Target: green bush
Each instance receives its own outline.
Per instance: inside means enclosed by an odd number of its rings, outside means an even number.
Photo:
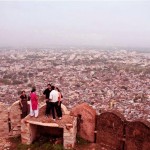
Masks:
[[[55,150],[64,150],[63,145],[57,144],[58,145],[54,145],[53,148]]]
[[[79,136],[77,136],[77,144],[82,145],[90,143],[90,142],[84,139]]]
[[[16,143],[17,144],[21,143],[21,137],[19,136],[17,137],[10,137],[9,139],[12,143]]]
[[[29,145],[23,144],[21,142],[21,138],[20,136],[18,137],[13,137],[9,138],[10,142],[14,144],[13,145],[10,150],[64,150],[63,145],[59,144],[54,145],[48,141],[46,141],[43,143],[41,143],[37,141]]]
[[[52,144],[48,142],[49,143],[44,143],[40,148],[44,150],[53,150],[53,145]]]
[[[18,144],[15,150],[28,150],[29,146],[30,145],[22,144]]]

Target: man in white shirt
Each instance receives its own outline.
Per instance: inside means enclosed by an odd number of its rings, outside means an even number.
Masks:
[[[50,96],[49,97],[52,107],[52,114],[54,122],[56,117],[55,116],[55,109],[57,114],[57,106],[59,94],[57,90],[56,90],[54,86],[51,86],[52,91],[50,92]]]

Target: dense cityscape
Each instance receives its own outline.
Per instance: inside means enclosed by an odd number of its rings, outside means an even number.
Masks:
[[[9,105],[18,100],[19,96],[21,90],[25,90],[28,95],[32,87],[36,85],[37,93],[41,98],[44,89],[45,89],[48,83],[58,86],[61,90],[63,94],[63,102],[69,109],[78,104],[85,102],[89,103],[96,110],[98,114],[106,110],[117,110],[127,118],[127,120],[144,119],[150,121],[150,53],[139,52],[132,50],[133,51],[123,50],[113,50],[81,49],[70,48],[69,50],[59,50],[53,49],[33,50],[29,49],[17,50],[0,50],[0,101]]]

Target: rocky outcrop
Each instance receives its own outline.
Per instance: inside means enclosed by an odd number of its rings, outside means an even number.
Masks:
[[[71,110],[70,114],[74,116],[78,117],[78,123],[77,128],[78,126],[78,132],[79,136],[80,136],[85,139],[91,142],[94,142],[94,135],[95,127],[96,115],[96,111],[86,103],[85,103],[78,105]]]

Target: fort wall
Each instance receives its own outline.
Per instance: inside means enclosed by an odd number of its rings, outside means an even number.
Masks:
[[[53,126],[63,128],[64,147],[74,147],[76,139],[76,133],[83,138],[91,142],[95,142],[107,148],[114,149],[137,150],[146,150],[150,149],[150,122],[143,120],[138,120],[128,121],[120,112],[110,111],[106,111],[98,115],[97,115],[95,110],[90,106],[86,103],[75,106],[70,112],[63,104],[62,107],[64,117],[68,115],[73,118],[71,123],[65,122],[62,126],[55,123],[49,124],[51,123],[45,124],[47,126]],[[36,123],[29,119],[27,115],[28,121],[25,122],[26,119],[21,121],[21,112],[18,101],[12,105],[8,108],[4,103],[0,103],[0,138],[11,136],[18,136],[22,134],[22,142],[27,144],[31,144],[35,137],[38,131],[34,127],[37,125],[44,125],[39,123],[41,122]],[[40,113],[44,115],[45,105],[41,105]],[[32,134],[31,132],[32,129]]]

